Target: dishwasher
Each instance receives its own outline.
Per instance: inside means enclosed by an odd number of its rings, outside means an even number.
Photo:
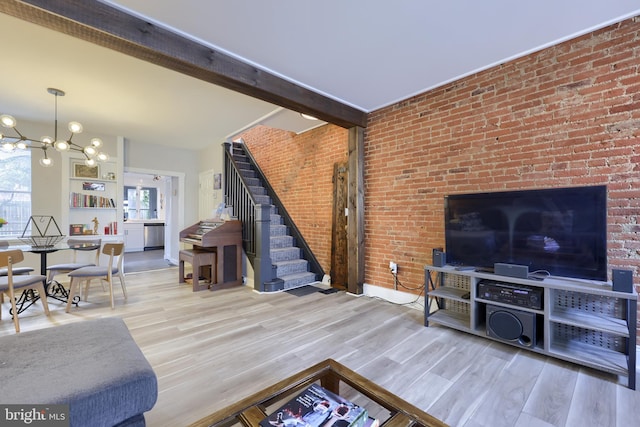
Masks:
[[[144,223],[144,251],[149,250],[160,249],[164,248],[164,223]]]

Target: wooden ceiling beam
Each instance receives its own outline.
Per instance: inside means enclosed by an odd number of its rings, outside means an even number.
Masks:
[[[222,52],[173,32],[96,0],[2,0],[0,4],[1,12],[134,57],[291,110],[312,115],[322,120],[345,128],[366,127],[367,113],[317,93],[234,58]]]

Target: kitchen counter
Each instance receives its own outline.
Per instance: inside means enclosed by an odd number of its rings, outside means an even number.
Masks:
[[[129,219],[126,221],[124,221],[124,224],[129,224],[127,223],[135,224],[154,223],[158,223],[162,224],[166,221],[162,219]]]
[[[124,232],[125,248],[125,252],[136,252],[144,250],[144,221],[128,221],[123,223]]]
[[[142,219],[131,219],[124,222],[125,246],[125,252],[135,252],[153,249],[160,249],[164,247],[164,220],[154,219],[140,220]]]

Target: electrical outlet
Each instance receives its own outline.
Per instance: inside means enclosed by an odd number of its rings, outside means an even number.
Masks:
[[[390,272],[395,275],[396,275],[398,271],[398,266],[396,262],[390,261],[389,266]]]

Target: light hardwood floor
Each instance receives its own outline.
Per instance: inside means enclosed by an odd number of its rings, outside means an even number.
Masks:
[[[476,427],[523,426],[611,426],[626,427],[640,425],[640,392],[629,390],[616,377],[438,326],[425,328],[421,311],[366,297],[358,297],[341,292],[327,295],[317,292],[300,297],[284,293],[261,295],[243,287],[212,292],[192,292],[189,285],[179,285],[175,268],[126,275],[129,300],[124,302],[120,293],[116,293],[116,309],[110,310],[108,296],[95,283],[89,301],[65,314],[63,304],[50,299],[51,318],[46,318],[39,304],[20,315],[22,332],[98,317],[122,316],[159,378],[159,395],[157,404],[146,416],[148,426],[183,426],[315,363],[329,357],[333,358],[453,426]],[[0,335],[15,334],[5,299],[0,324]],[[51,367],[66,368],[62,359],[50,358]]]

